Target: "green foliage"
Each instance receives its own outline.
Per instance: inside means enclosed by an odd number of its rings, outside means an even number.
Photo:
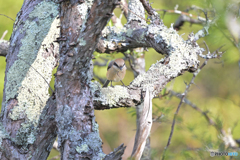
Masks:
[[[108,26],[112,27],[113,25],[113,23],[111,19],[110,19],[108,23]]]

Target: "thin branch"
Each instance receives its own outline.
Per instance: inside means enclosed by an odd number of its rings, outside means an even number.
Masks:
[[[206,59],[213,59],[222,57],[222,56],[225,52],[226,51],[222,52],[219,52],[219,51],[224,45],[220,47],[212,53],[210,53],[208,46],[207,46],[205,41],[203,41],[208,51],[206,55],[203,55],[201,52],[199,55],[201,58]]]
[[[151,92],[147,87],[146,94],[144,100],[144,102],[136,107],[137,109],[137,131],[136,133],[134,146],[131,157],[138,160],[140,159],[144,150],[145,145],[148,137],[149,136],[152,124],[152,97]]]
[[[204,18],[200,16],[199,16],[189,13],[178,10],[172,10],[160,9],[156,9],[156,11],[161,11],[169,13],[173,13],[181,15],[184,15],[190,17],[197,18],[198,21],[199,19],[199,23],[201,23],[206,22],[206,18]],[[211,23],[211,20],[210,21]]]
[[[128,54],[124,52],[123,53],[123,54],[128,61],[130,66],[130,67],[134,73],[134,77],[138,77],[136,76],[139,75],[139,72],[136,70],[134,65],[132,61],[130,61],[134,59],[133,58],[132,54]],[[133,51],[130,52],[133,53]]]
[[[151,6],[148,1],[144,0],[140,0],[140,1],[144,7],[146,11],[147,11],[150,16],[151,22],[152,23],[156,25],[158,25],[162,24],[162,20],[161,20],[159,15],[158,14]]]
[[[145,9],[148,13],[150,15],[154,15],[155,10],[154,12],[154,10],[149,3],[150,2],[148,2],[145,0],[140,0],[140,1],[143,5]]]
[[[192,84],[194,83],[194,79],[195,79],[197,74],[193,74],[193,77],[190,82],[186,87],[186,89],[185,91],[182,95],[180,102],[174,115],[173,121],[172,123],[171,130],[168,140],[166,147],[164,148],[163,157],[162,155],[162,160],[166,159],[165,158],[165,155],[167,150],[170,145],[172,137],[174,130],[176,119],[179,111],[182,104],[183,102],[184,104],[184,99],[186,96],[188,92],[191,85]],[[200,68],[200,69],[204,66],[205,66],[207,61],[209,60],[207,59]]]
[[[210,125],[214,126],[217,130],[218,132],[219,130],[221,134],[225,134],[225,133],[222,128],[218,128],[218,127],[214,121],[208,116],[208,111],[204,111],[202,110],[190,101],[188,99],[184,98],[183,101],[184,103],[190,106],[195,110],[202,114],[205,118],[209,124]],[[177,93],[173,91],[169,91],[171,94],[181,99],[182,99],[182,95],[179,93]]]
[[[227,35],[226,34],[222,29],[217,26],[215,27],[220,30],[220,31],[233,45],[237,48],[238,48],[239,51],[239,47],[233,35],[232,36],[233,40]]]
[[[120,6],[124,14],[125,18],[129,17],[128,16],[128,2],[127,4],[126,0],[121,0],[121,4],[120,2],[121,5]]]
[[[103,160],[118,160],[122,159],[122,155],[123,155],[126,148],[127,147],[123,145],[125,144],[121,144],[118,148],[114,149],[114,151],[105,156]]]
[[[113,16],[111,18],[112,21],[114,26],[119,27],[117,28],[122,28],[123,26],[121,22],[122,13],[120,16],[120,18],[118,18],[113,12]]]
[[[8,32],[8,30],[4,31],[4,32],[0,40],[3,40],[6,35]]]
[[[237,141],[233,139],[233,137],[230,129],[229,129],[227,134],[222,127],[222,126],[217,125],[217,124],[213,119],[209,117],[207,113],[208,113],[208,111],[204,111],[202,110],[194,104],[187,99],[185,97],[183,101],[194,109],[203,115],[209,124],[210,125],[212,125],[219,133],[220,131],[220,136],[222,140],[223,140],[226,147],[235,148],[237,147]],[[170,91],[172,95],[173,95],[181,99],[182,97],[181,95],[173,91]],[[233,127],[233,130],[236,125],[236,122]]]
[[[12,20],[13,21],[15,20],[10,17],[4,14],[0,14],[1,15],[6,17]]]

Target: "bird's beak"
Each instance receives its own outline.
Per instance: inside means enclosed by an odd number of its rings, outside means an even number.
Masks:
[[[123,68],[123,66],[118,68],[120,68],[121,71]]]

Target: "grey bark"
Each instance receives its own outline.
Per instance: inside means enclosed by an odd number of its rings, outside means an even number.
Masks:
[[[0,124],[1,128],[0,141],[1,142],[0,159],[46,159],[51,151],[52,145],[56,137],[56,124],[54,120],[56,106],[54,96],[49,97],[48,90],[49,86],[48,85],[51,79],[51,73],[57,62],[56,56],[57,54],[58,45],[53,42],[55,36],[57,36],[56,27],[51,27],[51,24],[54,23],[58,14],[58,4],[48,1],[35,0],[37,1],[25,1],[20,11],[17,16],[14,26],[14,30],[11,36],[10,45],[6,59],[7,62],[5,74],[4,92],[3,99]]]
[[[9,42],[5,40],[0,40],[0,56],[4,56],[4,58],[7,54],[9,46]]]

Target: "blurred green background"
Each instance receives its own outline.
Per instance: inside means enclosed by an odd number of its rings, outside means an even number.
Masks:
[[[239,57],[239,51],[224,34],[231,36],[225,25],[229,22],[226,19],[226,7],[234,1],[220,0],[203,1],[201,0],[187,0],[183,1],[171,0],[166,1],[162,0],[151,0],[153,8],[162,9],[173,10],[178,3],[178,10],[184,11],[188,7],[194,5],[204,8],[214,8],[218,17],[217,26],[212,26],[209,30],[209,35],[197,42],[204,49],[203,39],[208,45],[211,52],[223,45],[225,45],[222,50],[226,52],[221,59],[217,59],[209,60],[207,64],[196,78],[195,83],[191,88],[187,98],[204,111],[208,111],[208,115],[216,122],[218,126],[223,128],[227,132],[230,128],[234,139],[240,139],[240,124],[238,124],[240,117],[240,90],[240,70],[238,65]],[[230,148],[223,148],[223,143],[217,130],[207,122],[203,115],[187,105],[183,105],[180,110],[176,123],[171,144],[168,150],[166,159],[230,159],[230,157],[210,157],[206,149],[218,149],[227,150]],[[100,111],[95,111],[97,121],[99,125],[100,135],[103,141],[103,151],[107,154],[122,143],[127,145],[123,160],[130,156],[132,149],[135,136],[136,124],[136,119],[134,108],[123,108],[121,109],[116,109]],[[159,99],[154,99],[153,102],[154,117],[165,115],[160,121],[153,124],[151,132],[152,159],[160,159],[169,136],[174,113],[180,101],[178,98],[166,96]],[[12,1],[14,0],[4,1],[0,1],[0,14],[4,14],[14,19],[24,0]],[[185,82],[189,82],[193,75],[187,72],[170,83],[167,86],[172,88],[175,92],[183,93],[185,89]],[[0,16],[0,37],[5,30],[9,30],[5,40],[9,40],[12,31],[13,21],[3,16]],[[185,23],[179,31],[180,35],[185,33],[182,38],[187,39],[188,34],[192,32],[196,33],[199,30],[204,26],[189,23]],[[145,53],[146,65],[146,70],[154,63],[163,57],[152,49]],[[5,69],[5,58],[0,56],[0,104],[2,103]],[[179,15],[167,13],[163,16],[163,12],[159,11],[165,25],[169,27],[175,22]],[[98,76],[104,78],[106,74],[106,67],[101,67],[95,66],[94,71]],[[122,53],[108,55],[95,53],[95,55],[111,60],[119,57],[123,57]],[[123,82],[127,85],[133,80],[133,73],[129,70]],[[49,159],[57,155],[57,151],[53,150],[50,155]],[[120,16],[120,9],[115,9],[116,16]],[[198,15],[195,11],[190,13]],[[210,14],[209,19],[214,18]],[[121,22],[127,22],[124,18]],[[201,12],[200,16],[205,16]],[[98,57],[95,61],[100,61]],[[239,160],[239,156],[234,158]],[[112,83],[115,85],[121,83]]]

